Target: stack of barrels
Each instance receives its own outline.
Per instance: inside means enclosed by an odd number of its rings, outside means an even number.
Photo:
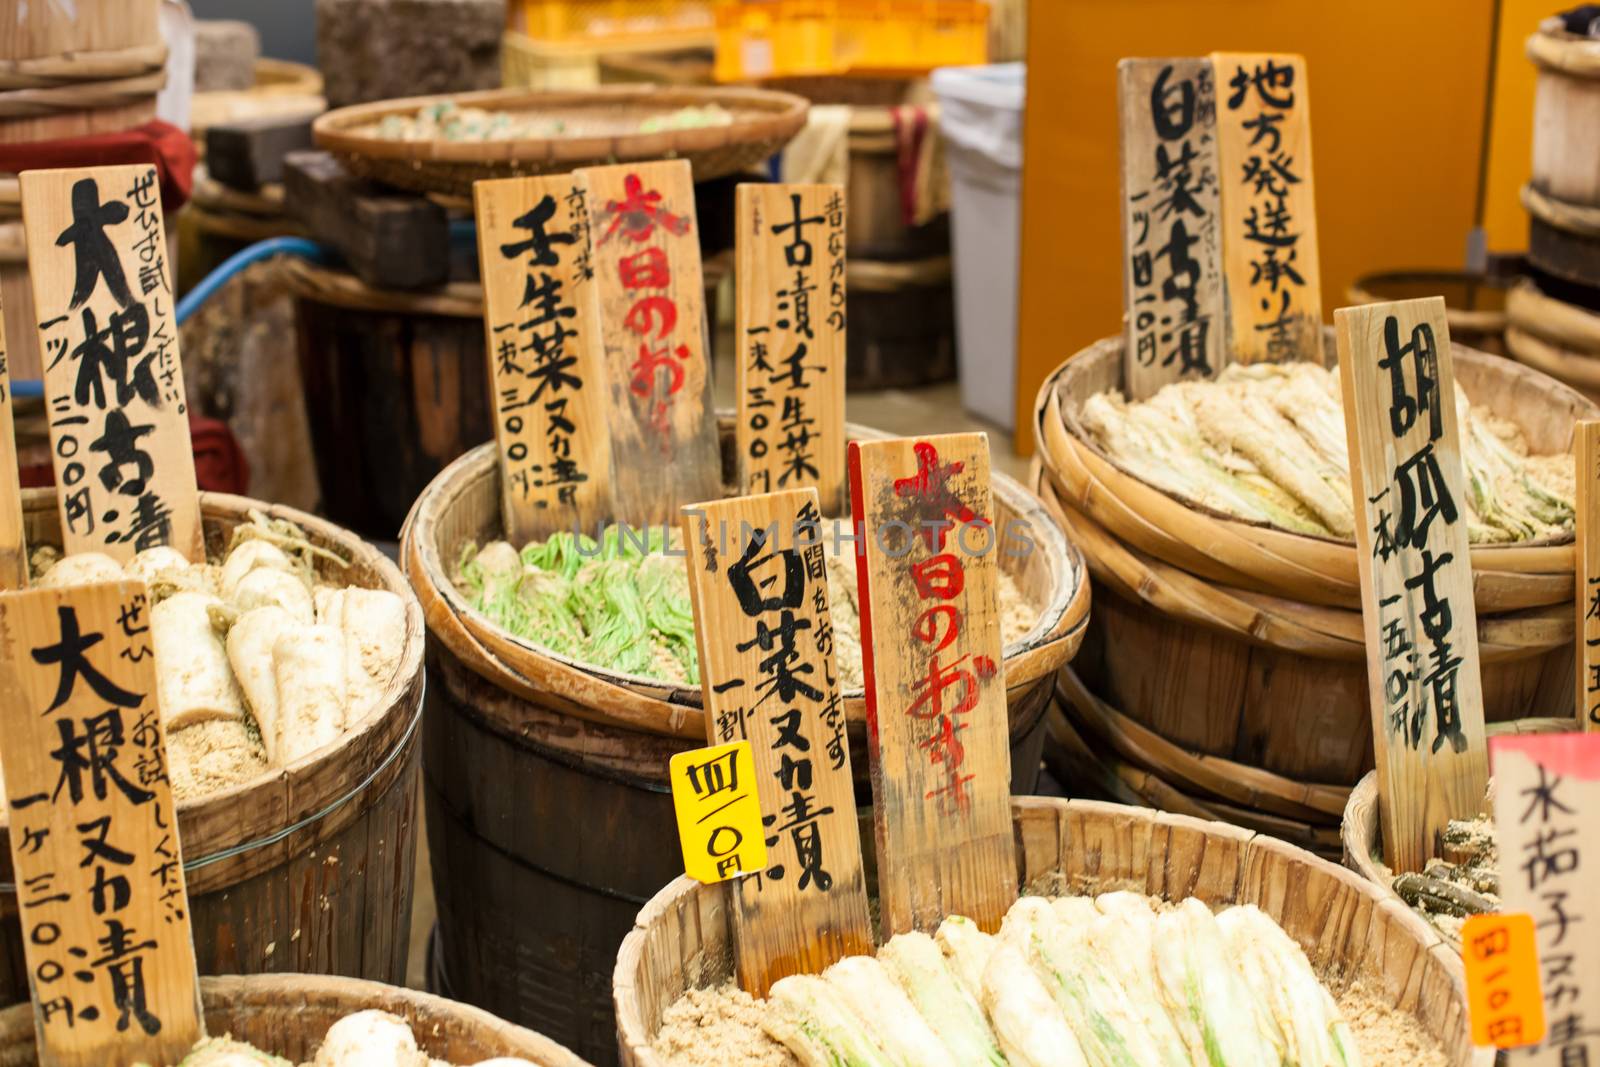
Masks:
[[[1537,68],[1532,177],[1522,196],[1530,216],[1529,277],[1517,285],[1507,297],[1507,349],[1514,358],[1547,373],[1593,397],[1600,397],[1600,144],[1592,135],[1600,118],[1600,39],[1589,36],[1589,28],[1558,16],[1547,19],[1527,42],[1527,54]]]

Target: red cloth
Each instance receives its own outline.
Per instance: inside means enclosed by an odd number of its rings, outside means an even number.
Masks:
[[[181,129],[159,120],[154,120],[141,126],[122,132],[77,138],[0,145],[0,173],[18,174],[26,170],[128,164],[154,164],[157,168],[162,194],[163,211],[169,215],[183,206],[191,196],[197,155],[192,140]]]
[[[908,228],[916,225],[917,189],[919,162],[924,140],[928,134],[929,116],[926,108],[916,105],[891,107],[890,111],[896,137],[897,165],[902,221]]]
[[[249,464],[236,439],[226,424],[219,420],[196,415],[190,412],[189,421],[198,489],[244,495],[249,488]],[[52,466],[46,463],[21,467],[21,485],[27,488],[53,486],[55,482]]]

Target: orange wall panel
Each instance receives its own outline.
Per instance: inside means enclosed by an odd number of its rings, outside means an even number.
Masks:
[[[1544,18],[1558,10],[1552,0],[1501,0],[1493,95],[1483,223],[1489,251],[1505,253],[1525,250],[1528,239],[1528,216],[1520,201],[1520,191],[1531,175],[1532,133],[1536,69],[1525,53],[1525,42]]]
[[[1116,62],[1124,56],[1194,56],[1216,51],[1277,51],[1303,54],[1308,68],[1324,299],[1329,320],[1356,275],[1383,268],[1460,266],[1475,219],[1493,24],[1494,0],[1033,0],[1029,15],[1029,78],[1026,122],[1018,357],[1018,451],[1031,452],[1031,417],[1037,388],[1054,366],[1089,343],[1121,330],[1121,307]]]

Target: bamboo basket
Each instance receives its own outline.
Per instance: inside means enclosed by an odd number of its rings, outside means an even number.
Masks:
[[[367,716],[335,743],[250,782],[177,807],[198,965],[203,973],[323,972],[395,982],[403,982],[407,960],[413,867],[418,824],[415,789],[422,690],[424,619],[399,570],[375,548],[312,515],[227,494],[200,494],[208,551],[224,550],[232,530],[253,509],[298,523],[316,544],[333,549],[352,562],[346,570],[326,575],[351,584],[393,591],[407,603],[407,641],[400,668]],[[29,991],[9,852],[0,864],[0,1004],[27,1001]],[[25,533],[29,546],[60,544],[57,503],[53,489],[23,491]]]
[[[1337,991],[1359,981],[1399,1011],[1412,1015],[1443,1045],[1451,1067],[1490,1067],[1495,1052],[1472,1047],[1461,961],[1422,919],[1382,895],[1354,874],[1282,842],[1219,823],[1093,801],[1014,798],[1019,886],[1078,893],[1130,890],[1173,900],[1193,896],[1215,906],[1252,902],[1281,924],[1305,951],[1321,978]],[[721,984],[732,976],[733,935],[727,883],[708,886],[681,877],[659,892],[639,915],[618,956],[613,981],[622,1065],[626,1067],[664,1067],[651,1047],[666,1008],[689,989]]]
[[[1047,469],[1063,503],[1084,514],[1130,547],[1193,575],[1236,588],[1323,606],[1358,609],[1360,604],[1354,543],[1287,532],[1227,516],[1153,488],[1121,470],[1093,443],[1077,419],[1079,405],[1093,394],[1122,387],[1124,339],[1120,336],[1098,342],[1065,362],[1046,380],[1035,412]],[[1574,421],[1600,416],[1600,409],[1576,391],[1527,368],[1458,345],[1454,346],[1456,379],[1475,401],[1520,425],[1534,451],[1549,454],[1569,451]],[[1480,612],[1501,612],[1569,603],[1573,593],[1573,545],[1570,533],[1563,538],[1472,548],[1475,593]],[[1331,333],[1325,351],[1333,351]]]
[[[421,1049],[431,1057],[453,1064],[470,1064],[494,1057],[520,1057],[540,1067],[584,1067],[584,1062],[549,1039],[497,1019],[487,1013],[425,994],[356,979],[296,974],[267,976],[202,978],[201,997],[208,1033],[227,1035],[289,1059],[291,1063],[310,1062],[329,1028],[348,1014],[370,1009],[383,1010],[404,1019],[411,1027]],[[0,1015],[0,1067],[38,1067],[32,1009],[21,1005]]]
[[[1340,831],[1343,861],[1345,865],[1375,885],[1381,894],[1405,906],[1404,902],[1392,888],[1393,874],[1383,865],[1377,772],[1373,771],[1364,776],[1352,791],[1345,809]],[[1530,719],[1491,725],[1490,736],[1513,734],[1545,734],[1575,731],[1581,726],[1573,717]],[[1461,949],[1460,939],[1447,931],[1438,931],[1444,942],[1459,953]]]
[[[642,903],[681,871],[667,781],[670,756],[706,743],[700,690],[596,669],[509,636],[469,607],[449,579],[463,543],[497,538],[501,529],[497,466],[493,446],[483,446],[449,466],[418,499],[402,536],[401,557],[428,619],[430,669],[437,684],[425,725],[424,784],[440,921],[438,977],[456,996],[549,1035],[600,1065],[615,1062],[615,1026],[606,982],[619,944]],[[1077,650],[1088,622],[1088,587],[1081,557],[1031,495],[1013,479],[994,475],[997,530],[1013,517],[1028,521],[1036,549],[1026,557],[1000,556],[1022,588],[1043,603],[1040,620],[1025,640],[1005,650],[1014,789],[1029,790],[1036,779],[1053,672]],[[868,796],[864,693],[843,694],[859,796]],[[732,421],[723,422],[725,483],[733,480]],[[848,428],[856,440],[883,436],[870,430]]]
[[[804,126],[808,105],[803,99],[789,94],[753,89],[617,86],[543,93],[509,89],[385,101],[337,109],[320,116],[312,126],[317,145],[338,155],[353,172],[405,189],[468,196],[474,180],[522,175],[567,172],[588,165],[669,158],[688,159],[698,183],[734,174],[768,159]],[[490,142],[402,141],[379,138],[369,128],[389,115],[414,115],[421,107],[445,100],[488,110],[535,111],[543,118],[564,118],[572,131],[557,137]],[[637,132],[640,121],[691,106],[701,107],[717,104],[734,115],[730,125],[645,133]]]

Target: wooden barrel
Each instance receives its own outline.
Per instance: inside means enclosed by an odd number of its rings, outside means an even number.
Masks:
[[[1490,1067],[1493,1049],[1476,1050],[1471,1041],[1462,962],[1426,923],[1352,873],[1284,843],[1220,823],[1093,801],[1014,797],[1019,885],[1055,884],[1068,893],[1087,894],[1126,889],[1174,901],[1192,896],[1216,907],[1251,902],[1277,921],[1305,952],[1320,977],[1336,993],[1358,982],[1394,1009],[1412,1016],[1444,1047],[1450,1067]],[[719,985],[731,979],[734,942],[727,882],[708,886],[681,877],[660,891],[643,910],[617,956],[613,985],[623,1067],[663,1067],[651,1046],[667,1008],[688,990]]]
[[[1081,652],[1063,677],[1064,716],[1089,751],[1144,800],[1175,807],[1178,794],[1215,814],[1331,853],[1348,792],[1373,763],[1364,640],[1352,544],[1268,530],[1189,506],[1119,471],[1076,426],[1075,406],[1094,392],[1120,387],[1122,341],[1095,345],[1061,366],[1042,388],[1035,418],[1041,449],[1037,490],[1085,554],[1094,581],[1096,605]],[[1492,722],[1563,711],[1570,705],[1573,680],[1572,545],[1567,543],[1472,549],[1486,713]],[[1597,410],[1575,392],[1516,364],[1456,347],[1457,378],[1479,402],[1520,423],[1539,452],[1567,452],[1573,421]]]
[[[1537,69],[1531,178],[1522,195],[1531,217],[1528,259],[1541,270],[1569,281],[1600,288],[1600,145],[1591,134],[1600,122],[1600,41],[1567,32],[1559,16],[1545,20],[1527,42],[1526,53]]]
[[[847,339],[847,385],[850,390],[864,390],[914,387],[955,379],[956,368],[953,274],[948,254],[933,259],[896,262],[852,260],[847,265],[850,318]]]
[[[1366,304],[1410,299],[1428,296],[1442,296],[1446,304],[1446,318],[1452,340],[1484,352],[1505,355],[1504,340],[1507,292],[1514,280],[1513,276],[1455,271],[1394,271],[1370,274],[1357,278],[1346,295],[1351,304]]]
[[[1547,280],[1540,284],[1527,278],[1512,288],[1507,298],[1508,325],[1506,335],[1508,354],[1523,364],[1563,382],[1593,399],[1600,398],[1600,313],[1563,299],[1571,291]]]
[[[295,295],[299,360],[324,512],[336,522],[373,539],[394,540],[413,502],[443,468],[472,447],[492,438],[480,285],[463,281],[422,293],[390,292],[369,287],[351,274],[290,259],[283,268]]]
[[[642,903],[681,870],[666,773],[671,755],[706,743],[700,691],[585,666],[508,636],[468,607],[449,579],[462,544],[500,537],[498,473],[493,447],[483,447],[456,461],[420,497],[405,530],[400,556],[428,618],[431,689],[425,728],[424,785],[440,927],[440,969],[453,995],[552,1036],[598,1064],[614,1063],[615,1045],[608,981],[616,950]],[[1090,606],[1081,558],[1032,495],[1011,478],[993,476],[997,530],[1021,519],[1036,547],[1024,557],[1001,553],[1002,564],[1042,608],[1040,619],[1025,639],[1005,651],[1015,789],[1030,790],[1037,776],[1044,713],[1054,671],[1077,650]],[[859,798],[868,802],[864,693],[843,694]],[[731,421],[724,424],[725,483],[732,480]],[[856,440],[883,435],[851,426]]]
[[[1383,865],[1379,794],[1377,772],[1373,771],[1364,776],[1350,794],[1341,825],[1342,859],[1345,865],[1376,886],[1380,893],[1406,906],[1392,887],[1393,874]],[[1509,734],[1570,732],[1580,728],[1574,717],[1525,719],[1510,723],[1491,724],[1489,731],[1491,736]],[[1447,930],[1439,930],[1441,938],[1458,953],[1462,950],[1459,938]]]
[[[208,552],[224,552],[233,529],[253,508],[300,525],[312,540],[351,561],[342,571],[318,560],[327,580],[393,591],[407,604],[407,639],[401,666],[368,715],[335,743],[250,782],[179,804],[178,814],[198,965],[205,974],[308,972],[401,982],[406,970],[418,815],[416,797],[424,638],[424,617],[398,569],[381,552],[325,521],[288,508],[223,494],[200,494]],[[30,996],[9,853],[0,863],[0,1003],[24,1002]],[[29,546],[60,544],[57,501],[53,490],[26,490],[23,495],[26,538]]]
[[[437,1060],[456,1065],[472,1064],[495,1057],[519,1057],[541,1067],[585,1067],[583,1061],[551,1040],[498,1019],[482,1011],[422,993],[357,979],[298,974],[202,978],[201,997],[208,1034],[229,1036],[297,1063],[310,1061],[331,1026],[347,1015],[372,1008],[403,1018],[411,1028],[422,1051]],[[38,1067],[32,1009],[19,1006],[0,1014],[0,1067]]]

